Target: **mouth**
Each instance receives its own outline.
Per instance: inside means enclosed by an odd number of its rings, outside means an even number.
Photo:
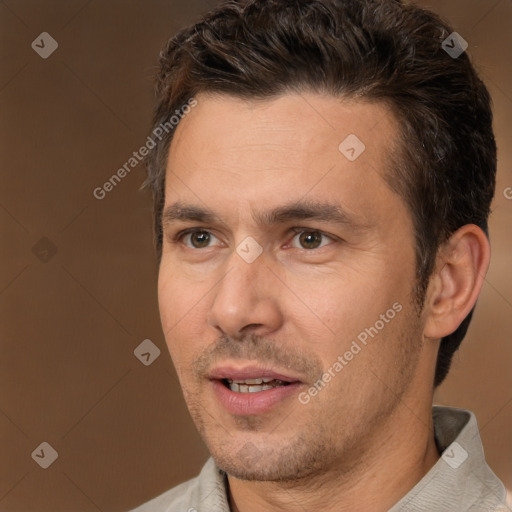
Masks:
[[[297,377],[277,371],[255,366],[248,366],[241,368],[237,368],[230,366],[226,366],[213,369],[208,377],[213,386],[214,393],[221,406],[230,413],[234,415],[255,415],[270,411],[276,403],[281,402],[297,392],[304,382]]]
[[[283,381],[278,379],[264,378],[257,378],[253,379],[238,380],[228,379],[222,379],[221,381],[225,386],[233,392],[240,393],[256,393],[276,388],[277,387],[290,385],[290,382]]]

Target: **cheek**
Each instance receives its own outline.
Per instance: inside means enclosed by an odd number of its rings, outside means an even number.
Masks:
[[[158,279],[158,302],[162,327],[169,352],[174,363],[178,370],[189,358],[189,353],[194,344],[183,341],[192,338],[190,332],[190,327],[195,325],[193,319],[197,314],[197,310],[200,306],[191,287],[181,279],[177,272],[168,272],[164,269],[161,269]]]
[[[193,311],[196,306],[200,306],[201,301],[208,289],[208,284],[188,276],[186,271],[175,262],[170,260],[168,261],[162,261],[158,277],[158,299],[162,323],[167,325],[167,328],[177,325],[190,313]]]
[[[343,355],[352,348],[358,350],[352,346],[354,341],[359,342],[361,350],[354,359],[359,361],[358,366],[351,363],[351,367],[361,367],[367,359],[372,360],[382,357],[382,350],[393,350],[388,339],[395,339],[401,331],[407,327],[403,322],[404,313],[397,313],[392,305],[398,303],[404,308],[408,302],[409,287],[400,276],[398,271],[382,262],[373,268],[369,268],[365,273],[355,272],[341,272],[300,281],[296,280],[290,287],[294,292],[294,299],[288,310],[304,343],[329,367],[335,362],[338,356]],[[361,343],[360,339],[368,342],[367,347]],[[386,322],[380,318],[384,314]]]
[[[387,306],[385,285],[377,287],[373,284],[376,280],[373,276],[385,273],[378,267],[374,268],[367,267],[365,272],[349,268],[344,264],[328,273],[309,274],[301,279],[294,275],[289,277],[287,284],[292,291],[290,303],[293,307],[293,313],[294,321],[300,325],[302,330],[309,331],[322,338],[336,339],[338,343],[343,340],[357,333],[371,320],[375,321],[375,311],[382,312],[381,302]]]
[[[180,314],[179,308],[181,307],[180,302],[178,299],[178,289],[175,277],[161,270],[160,271],[158,281],[158,302],[161,321],[164,333],[166,337],[175,324],[176,324]]]

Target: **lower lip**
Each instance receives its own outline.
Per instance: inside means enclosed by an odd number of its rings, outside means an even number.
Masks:
[[[272,409],[275,404],[292,395],[297,395],[300,387],[302,383],[296,382],[288,385],[275,387],[275,388],[258,392],[248,393],[233,392],[228,388],[219,380],[212,380],[213,389],[217,397],[225,409],[230,413],[234,415],[255,415],[264,413]]]

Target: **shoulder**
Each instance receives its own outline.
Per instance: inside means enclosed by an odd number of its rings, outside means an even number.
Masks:
[[[486,463],[482,444],[475,415],[470,411],[448,407],[434,406],[433,413],[435,439],[440,455],[439,460],[411,491],[392,508],[390,512],[460,512],[500,512],[509,510],[506,506],[506,490],[502,483]]]

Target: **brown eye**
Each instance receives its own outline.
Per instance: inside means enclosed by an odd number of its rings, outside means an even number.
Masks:
[[[300,246],[300,248],[311,250],[312,249],[316,249],[325,245],[324,240],[329,240],[329,237],[323,234],[322,232],[313,230],[303,230],[297,234]]]
[[[190,241],[193,247],[196,248],[202,248],[207,247],[209,243],[211,238],[209,233],[205,231],[198,231],[190,233]]]
[[[314,249],[318,247],[321,243],[321,235],[317,232],[304,232],[300,235],[299,239],[302,246],[307,249]]]

